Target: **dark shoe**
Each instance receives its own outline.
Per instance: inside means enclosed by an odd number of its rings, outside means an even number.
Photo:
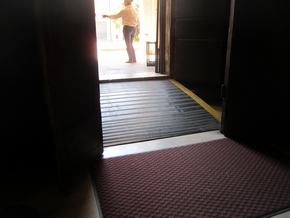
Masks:
[[[133,61],[127,61],[124,63],[133,63]]]

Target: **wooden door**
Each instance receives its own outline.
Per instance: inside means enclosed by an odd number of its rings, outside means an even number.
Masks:
[[[228,28],[229,8],[230,4],[228,0],[210,1],[212,0],[172,0],[172,31],[173,51],[172,53],[173,57],[172,77],[181,82],[200,84],[221,85],[223,80],[226,51],[227,33]]]
[[[98,74],[95,23],[94,0],[60,0],[56,1],[44,0],[37,0],[35,3],[35,13],[39,32],[42,60],[42,72],[45,79],[45,88],[47,103],[50,115],[51,123],[54,133],[56,157],[59,173],[60,188],[63,192],[73,183],[88,164],[101,155],[103,150],[101,120],[99,96]]]
[[[227,73],[225,81],[224,109],[222,119],[222,131],[227,137],[248,139],[262,141],[273,145],[277,145],[289,151],[289,145],[288,128],[290,119],[287,104],[290,94],[289,84],[290,80],[290,36],[289,23],[290,19],[289,15],[290,5],[289,1],[283,0],[278,2],[274,0],[265,1],[261,0],[257,1],[243,0],[232,0],[230,34],[229,41],[227,65]]]

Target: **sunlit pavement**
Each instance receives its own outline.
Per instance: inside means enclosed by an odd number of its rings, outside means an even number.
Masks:
[[[102,81],[107,81],[118,79],[126,79],[143,78],[165,76],[163,75],[155,73],[155,66],[147,66],[146,55],[146,43],[137,42],[133,44],[136,53],[137,63],[124,63],[128,60],[128,56],[126,50],[125,42],[120,40],[121,41],[112,41],[98,42],[97,45],[98,52],[99,74],[99,79]]]

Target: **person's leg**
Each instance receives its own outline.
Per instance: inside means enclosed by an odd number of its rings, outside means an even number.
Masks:
[[[123,31],[124,39],[126,44],[126,48],[129,60],[129,62],[130,62],[134,61],[132,60],[131,43],[131,32],[130,27],[124,26]]]
[[[135,28],[133,27],[124,26],[123,30],[124,38],[125,39],[127,54],[128,52],[129,61],[128,61],[129,63],[136,62],[135,52],[132,44],[133,42],[134,37],[135,33],[133,32],[135,32]]]
[[[136,28],[131,29],[133,30],[131,34],[131,49],[132,61],[135,62],[136,62],[136,59],[135,50],[133,46],[133,41],[135,36]]]

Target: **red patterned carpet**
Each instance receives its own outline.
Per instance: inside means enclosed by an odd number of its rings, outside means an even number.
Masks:
[[[127,217],[183,217],[220,217],[224,218],[243,217],[258,217],[290,207],[290,165],[284,161],[282,156],[274,156],[275,152],[262,152],[229,139],[219,140],[181,147],[133,155],[100,160],[92,166],[91,172],[104,218]]]

